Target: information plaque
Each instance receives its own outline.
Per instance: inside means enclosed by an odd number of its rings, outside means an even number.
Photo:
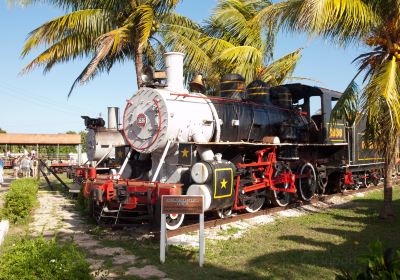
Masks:
[[[199,215],[204,213],[203,205],[203,196],[197,196],[175,195],[163,195],[162,198],[162,205],[161,203],[162,214],[188,214]]]
[[[165,262],[165,255],[168,244],[167,240],[166,227],[166,216],[170,214],[176,215],[179,214],[199,215],[199,264],[201,268],[204,263],[205,248],[204,229],[204,197],[200,195],[163,195],[161,201],[161,218],[160,241],[160,262],[163,263]]]

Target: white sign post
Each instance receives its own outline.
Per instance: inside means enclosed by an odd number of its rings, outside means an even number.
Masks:
[[[162,264],[165,263],[165,257],[167,245],[166,220],[166,214],[161,214],[161,221],[160,240],[160,261]]]
[[[167,214],[194,214],[199,215],[199,264],[201,268],[204,263],[205,249],[204,226],[204,201],[203,196],[199,196],[175,195],[163,195],[161,202],[161,218],[160,241],[160,261],[162,264],[165,263],[165,257],[167,249],[168,244],[166,228],[166,218]]]
[[[199,266],[202,267],[204,263],[205,249],[204,224],[204,212],[199,215]]]

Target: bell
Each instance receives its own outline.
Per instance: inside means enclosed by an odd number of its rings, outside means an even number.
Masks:
[[[196,75],[192,81],[190,83],[189,81],[190,90],[194,92],[198,92],[203,93],[205,91],[205,87],[203,82],[202,75]]]

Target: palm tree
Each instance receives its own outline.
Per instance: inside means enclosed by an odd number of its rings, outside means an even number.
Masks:
[[[31,0],[7,0],[7,2],[8,6],[12,7],[13,6],[18,5],[22,7],[27,6],[25,5],[31,4]]]
[[[208,79],[208,84],[216,89],[220,76],[229,73],[238,73],[245,77],[247,83],[259,78],[272,86],[280,84],[291,76],[300,57],[301,48],[277,60],[272,62],[275,34],[276,30],[271,29],[266,31],[256,19],[260,11],[272,4],[268,1],[258,0],[219,0],[215,9],[203,27],[199,29],[193,28],[180,31],[181,36],[167,33],[166,42],[175,49],[185,52],[188,66],[192,72],[199,72],[205,74]]]
[[[169,30],[171,36],[182,28],[196,28],[196,25],[186,18],[173,12],[179,0],[95,0],[86,1],[66,0],[54,0],[49,2],[68,11],[67,14],[51,20],[32,31],[25,43],[22,53],[23,57],[39,46],[44,45],[47,49],[30,62],[21,72],[26,73],[39,66],[44,66],[44,72],[50,71],[55,64],[62,62],[67,62],[81,57],[92,56],[91,60],[74,82],[68,95],[70,95],[75,85],[84,83],[93,78],[100,72],[109,71],[115,63],[130,60],[134,60],[138,87],[142,84],[141,75],[143,67],[143,63],[153,65],[162,64],[162,55],[165,51],[162,41],[163,34]]]
[[[361,74],[364,75],[364,86],[361,91],[360,110],[367,116],[367,124],[365,132],[365,140],[383,154],[385,161],[384,206],[380,215],[385,218],[394,215],[392,203],[392,172],[395,161],[400,129],[400,101],[399,97],[400,51],[400,0],[381,1],[377,0],[322,0],[318,1],[312,0],[288,0],[265,8],[259,14],[257,20],[261,23],[291,31],[303,31],[313,36],[319,36],[331,40],[336,44],[344,47],[352,43],[358,43],[370,48],[369,52],[361,54],[354,60],[359,63],[358,73],[355,78]],[[340,106],[344,107],[352,102],[353,94],[344,94]]]

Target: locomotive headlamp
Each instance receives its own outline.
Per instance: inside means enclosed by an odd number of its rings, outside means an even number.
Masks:
[[[194,164],[191,169],[191,176],[194,182],[198,184],[202,184],[206,182],[208,179],[211,173],[209,167],[206,163],[202,162],[198,162]]]

